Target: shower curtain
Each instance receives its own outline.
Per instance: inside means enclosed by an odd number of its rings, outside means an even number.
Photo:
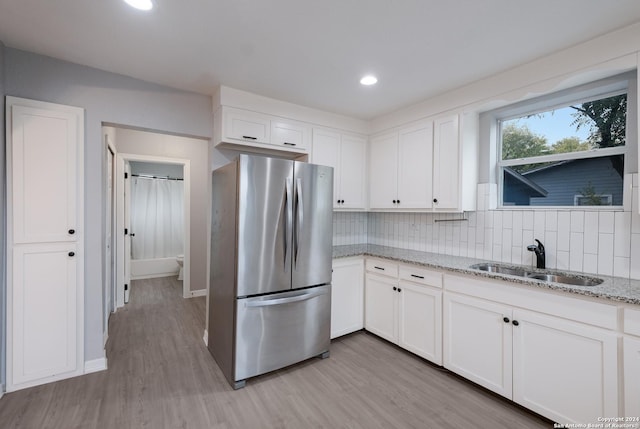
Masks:
[[[131,239],[132,259],[153,259],[171,257],[184,253],[184,209],[183,200],[184,190],[183,181],[137,177],[132,179],[130,215],[131,219],[131,229],[135,236]]]

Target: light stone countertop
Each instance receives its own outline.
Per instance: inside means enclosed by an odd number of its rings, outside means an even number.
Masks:
[[[505,263],[472,258],[447,255],[397,248],[367,244],[360,244],[356,245],[333,246],[333,259],[355,256],[370,256],[418,265],[426,267],[482,277],[501,280],[547,289],[557,290],[632,304],[640,305],[640,280],[557,270],[543,270],[548,273],[558,274],[567,274],[585,277],[596,277],[605,280],[602,284],[595,286],[577,286],[543,281],[527,278],[487,272],[469,268],[472,265],[484,262],[494,263],[506,266],[523,267]],[[529,271],[538,271],[529,267],[524,267]]]

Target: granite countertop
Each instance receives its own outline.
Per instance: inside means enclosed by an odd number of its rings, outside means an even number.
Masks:
[[[426,267],[482,277],[502,280],[545,289],[551,289],[627,303],[640,305],[640,280],[607,276],[555,270],[544,270],[551,273],[576,275],[587,277],[595,277],[605,280],[602,284],[595,286],[577,286],[543,281],[527,278],[487,272],[468,268],[472,265],[484,262],[497,263],[493,261],[410,250],[369,244],[360,244],[356,245],[333,246],[333,258],[342,258],[352,256],[372,256],[407,263],[417,264]],[[498,263],[502,265],[511,266],[507,263]]]

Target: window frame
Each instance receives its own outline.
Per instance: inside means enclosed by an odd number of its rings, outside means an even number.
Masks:
[[[627,94],[627,106],[636,102],[636,95],[629,90],[635,87],[630,81],[636,79],[634,72],[608,78],[598,81],[521,102],[498,109],[493,114],[494,125],[496,130],[495,139],[491,144],[496,148],[495,159],[496,176],[498,188],[497,197],[497,209],[504,210],[555,210],[570,209],[619,211],[624,209],[624,203],[627,192],[627,187],[623,185],[623,205],[581,206],[574,205],[568,206],[542,205],[504,205],[504,174],[503,169],[520,165],[604,157],[615,155],[623,155],[625,159],[625,168],[623,174],[623,183],[628,170],[627,160],[630,150],[629,132],[630,124],[629,108],[627,108],[626,135],[627,139],[624,146],[605,148],[598,148],[584,151],[502,160],[502,128],[505,121],[558,109],[586,102],[615,96],[623,94]]]

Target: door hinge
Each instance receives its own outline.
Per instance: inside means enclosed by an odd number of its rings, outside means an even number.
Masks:
[[[124,234],[127,235],[128,235],[128,230],[126,227],[124,230]]]
[[[124,284],[124,290],[127,291],[128,289],[128,284]]]

